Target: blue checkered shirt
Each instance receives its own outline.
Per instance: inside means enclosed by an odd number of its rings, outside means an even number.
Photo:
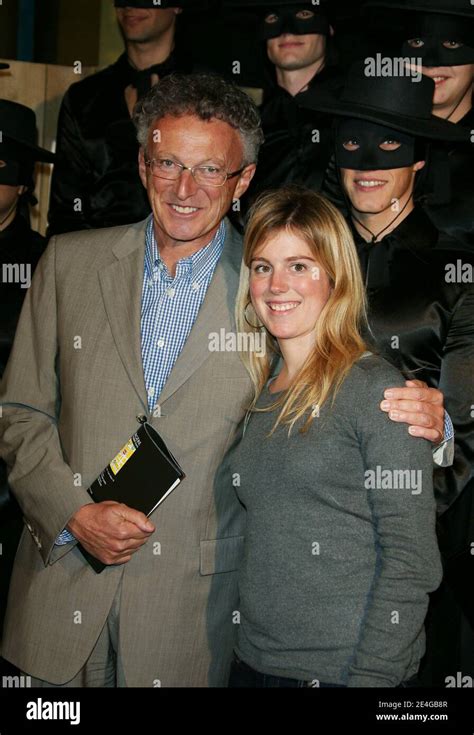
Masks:
[[[192,255],[178,261],[174,278],[169,272],[160,255],[154,233],[153,218],[151,215],[146,227],[146,240],[141,309],[141,342],[142,360],[149,411],[152,412],[157,406],[159,397],[177,359],[188,337],[201,307],[223,249],[226,233],[226,227],[223,221],[211,242]],[[65,530],[56,539],[56,545],[63,545],[75,540],[73,535]]]

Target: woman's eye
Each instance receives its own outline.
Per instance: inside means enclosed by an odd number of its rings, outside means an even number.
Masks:
[[[343,146],[347,151],[351,151],[351,152],[356,150],[359,148],[359,144],[357,140],[358,139],[351,139],[343,142]]]
[[[265,18],[265,23],[271,24],[275,23],[279,20],[279,16],[276,14],[273,13],[268,15]]]
[[[253,268],[253,272],[258,273],[266,273],[268,270],[269,266],[265,264],[255,264]]]
[[[298,273],[306,271],[306,267],[305,264],[301,263],[293,263],[291,267]]]
[[[420,48],[424,46],[424,43],[422,39],[418,38],[414,39],[412,39],[408,40],[408,44],[413,48]]]
[[[391,139],[388,139],[384,141],[378,146],[383,150],[386,151],[394,151],[399,149],[401,145],[399,141]]]
[[[456,41],[446,40],[447,41],[443,41],[443,45],[445,48],[452,49],[456,49],[460,48],[465,44]]]

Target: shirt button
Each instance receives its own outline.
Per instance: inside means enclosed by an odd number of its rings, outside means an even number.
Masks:
[[[154,282],[153,279],[149,279],[148,281],[148,285],[149,287],[153,287]]]
[[[163,338],[159,338],[161,339],[158,339],[156,345],[158,346],[156,347],[162,348],[164,346],[165,342]]]
[[[198,291],[200,287],[200,284],[197,282],[196,282],[192,284],[192,288],[194,291]]]
[[[174,288],[170,288],[167,290],[167,294],[169,298],[173,298],[175,294],[175,290]]]

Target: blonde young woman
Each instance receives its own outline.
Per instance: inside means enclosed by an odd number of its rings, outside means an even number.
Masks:
[[[378,408],[386,387],[405,384],[401,375],[383,359],[368,352],[361,334],[366,324],[364,291],[355,247],[343,218],[327,200],[311,191],[288,188],[262,194],[253,207],[246,233],[237,314],[238,332],[264,329],[267,339],[267,354],[245,353],[244,358],[255,387],[255,400],[226,459],[218,481],[232,483],[247,511],[245,551],[239,579],[240,623],[229,685],[235,687],[376,686],[395,687],[414,679],[424,650],[423,625],[430,593],[441,581],[441,569],[435,533],[435,506],[432,489],[432,456],[429,442],[408,436],[405,426],[393,422]]]

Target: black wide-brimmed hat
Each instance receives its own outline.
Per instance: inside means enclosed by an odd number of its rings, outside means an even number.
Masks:
[[[363,5],[364,9],[369,8],[382,8],[415,12],[452,15],[474,19],[474,6],[470,0],[369,0]]]
[[[44,162],[52,163],[55,159],[54,154],[47,150],[36,145],[37,134],[36,125],[36,115],[31,108],[9,100],[0,99],[0,132],[1,148],[11,149],[13,155],[17,154],[19,157]]]
[[[408,76],[368,76],[366,62],[358,62],[352,66],[347,76],[343,91],[338,98],[322,94],[320,88],[313,88],[296,96],[301,107],[314,111],[370,121],[417,137],[454,142],[467,142],[471,132],[461,126],[437,117],[432,114],[433,97],[435,85],[432,79],[420,74],[418,81]]]

